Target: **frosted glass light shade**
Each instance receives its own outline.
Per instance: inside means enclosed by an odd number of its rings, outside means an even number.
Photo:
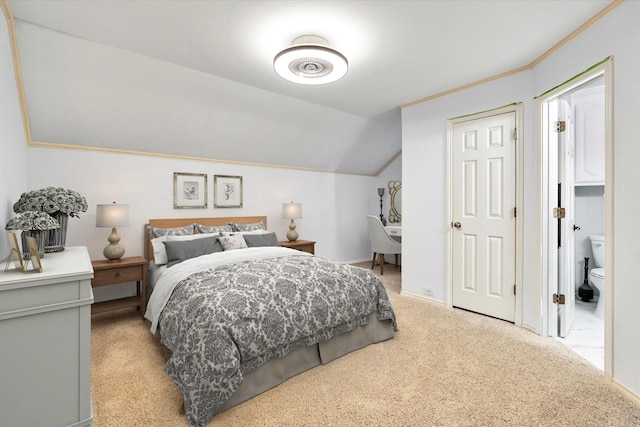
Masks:
[[[273,66],[276,73],[281,77],[292,82],[307,85],[319,85],[334,82],[345,76],[348,70],[348,62],[345,56],[329,46],[327,40],[318,36],[308,35],[295,38],[292,46],[281,51],[275,56]]]

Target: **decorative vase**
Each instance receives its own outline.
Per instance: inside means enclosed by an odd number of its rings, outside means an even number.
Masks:
[[[44,257],[45,250],[45,243],[48,230],[23,230],[21,234],[23,257],[25,259],[30,259],[30,255],[28,249],[28,245],[26,241],[26,237],[31,237],[35,238],[38,247],[38,251],[40,258]]]
[[[44,248],[44,252],[56,252],[63,251],[65,247],[66,240],[67,228],[69,216],[66,214],[61,212],[57,212],[57,213],[50,215],[54,218],[59,222],[60,226],[59,228],[48,230],[45,232],[46,236],[46,240]]]

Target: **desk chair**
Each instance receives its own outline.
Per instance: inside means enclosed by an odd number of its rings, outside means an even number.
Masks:
[[[371,242],[373,252],[372,269],[374,268],[376,257],[377,255],[381,255],[380,266],[380,274],[383,275],[384,261],[384,254],[394,254],[396,267],[398,269],[398,257],[402,251],[402,245],[388,235],[382,223],[378,217],[371,215],[367,215],[368,234]]]

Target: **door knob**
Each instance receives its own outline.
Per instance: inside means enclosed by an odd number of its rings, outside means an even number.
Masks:
[[[573,228],[574,232],[575,231],[582,229],[578,226],[574,225]]]
[[[455,228],[459,230],[460,228],[461,230],[461,226],[462,226],[460,222],[457,222],[453,223],[453,225]]]

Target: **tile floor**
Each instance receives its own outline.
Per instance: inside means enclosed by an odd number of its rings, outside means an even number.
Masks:
[[[594,313],[597,304],[593,302],[587,303],[576,299],[576,313],[574,323],[567,338],[558,338],[562,343],[600,369],[604,371],[604,322],[596,317]]]

